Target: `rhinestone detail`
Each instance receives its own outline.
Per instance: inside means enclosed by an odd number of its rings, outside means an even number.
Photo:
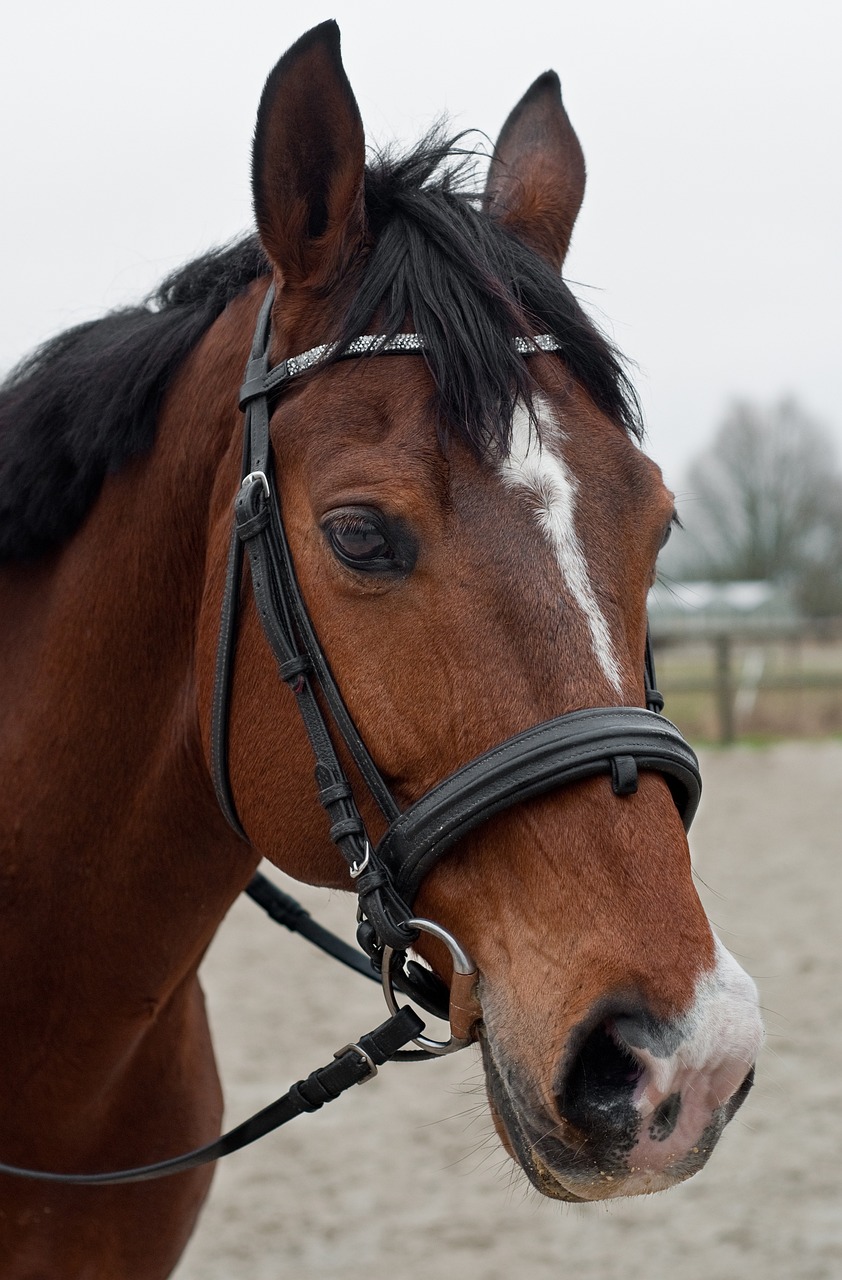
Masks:
[[[400,333],[391,338],[381,335],[361,335],[348,344],[340,358],[348,358],[370,354],[387,354],[419,352],[424,350],[426,345],[423,335],[415,333]],[[334,349],[335,344],[321,344],[299,355],[291,357],[274,367],[266,376],[265,387],[268,391],[305,372],[328,358]],[[527,355],[561,350],[561,344],[551,334],[539,334],[528,338],[518,337],[514,339],[515,350],[520,354]]]

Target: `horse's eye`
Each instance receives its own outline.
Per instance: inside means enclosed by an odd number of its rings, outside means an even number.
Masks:
[[[681,521],[676,511],[674,511],[669,523],[664,532],[660,546],[661,551],[665,547],[671,536],[674,528],[683,528]]]
[[[325,531],[331,548],[339,560],[348,567],[365,572],[389,572],[401,567],[398,557],[380,521],[372,514],[360,512],[336,513],[326,524]]]

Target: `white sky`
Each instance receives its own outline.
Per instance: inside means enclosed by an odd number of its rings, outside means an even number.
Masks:
[[[143,6],[97,0],[30,1],[4,10],[0,71],[1,214],[4,305],[0,322],[0,370],[52,332],[144,295],[172,267],[250,225],[249,149],[259,90],[276,59],[309,25],[336,16],[343,31],[343,56],[371,138],[412,140],[444,109],[457,127],[477,127],[493,135],[535,76],[554,66],[589,165],[589,185],[567,270],[627,355],[635,360],[649,428],[649,449],[679,492],[684,464],[710,439],[725,405],[734,394],[767,400],[792,392],[832,430],[842,452],[842,277],[842,94],[840,84],[842,6],[833,0],[693,0],[541,0],[474,3],[434,0],[339,0],[293,5],[263,0],[145,0]]]

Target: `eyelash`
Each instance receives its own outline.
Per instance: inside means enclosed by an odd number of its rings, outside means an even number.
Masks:
[[[389,521],[379,510],[363,508],[338,509],[324,519],[322,528],[333,555],[346,568],[357,573],[386,577],[407,574],[414,566],[417,550],[414,540],[408,530],[404,529],[400,521]]]

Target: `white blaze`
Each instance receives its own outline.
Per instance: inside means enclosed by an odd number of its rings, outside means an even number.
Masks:
[[[587,620],[594,653],[608,681],[617,694],[621,694],[621,677],[608,625],[594,593],[583,548],[575,529],[575,510],[578,485],[562,457],[550,452],[547,441],[562,436],[547,400],[536,396],[533,404],[542,427],[541,440],[531,428],[529,415],[524,405],[517,404],[513,418],[512,443],[509,455],[500,465],[504,483],[525,488],[535,500],[538,522],[553,548],[565,585]],[[551,422],[555,430],[547,430]]]

